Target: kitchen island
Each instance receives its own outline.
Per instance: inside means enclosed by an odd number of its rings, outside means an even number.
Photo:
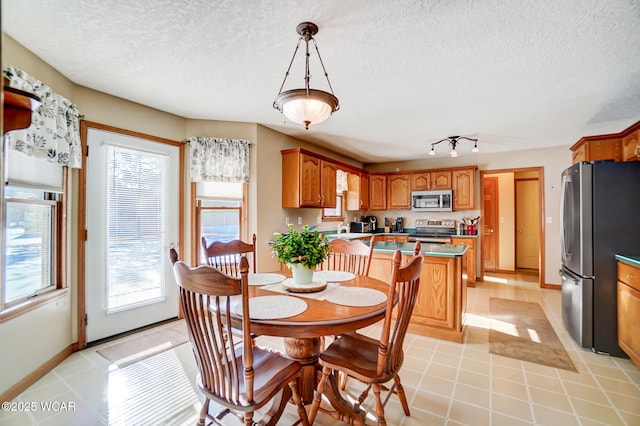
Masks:
[[[420,248],[424,255],[423,267],[421,272],[420,287],[409,330],[422,335],[461,343],[463,336],[463,319],[466,309],[467,288],[465,283],[462,279],[462,260],[469,247],[465,245],[439,244],[429,244],[423,243]],[[376,241],[374,247],[370,265],[369,276],[390,283],[392,267],[392,257],[395,250],[399,249],[403,255],[403,264],[413,255],[415,243],[400,243]]]

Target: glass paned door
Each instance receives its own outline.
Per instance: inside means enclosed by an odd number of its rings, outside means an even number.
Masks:
[[[168,255],[169,245],[178,243],[179,147],[116,133],[89,128],[88,139],[89,153],[87,173],[87,265],[86,270],[87,342],[93,341],[177,316],[178,311],[177,292]]]

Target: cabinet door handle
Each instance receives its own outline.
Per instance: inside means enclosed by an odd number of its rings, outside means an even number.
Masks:
[[[628,279],[632,279],[633,278],[633,274],[626,274],[626,278]]]
[[[640,157],[640,144],[639,144],[635,147],[634,151],[634,155],[637,157]]]

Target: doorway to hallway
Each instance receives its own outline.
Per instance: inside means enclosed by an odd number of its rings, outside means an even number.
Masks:
[[[543,167],[533,167],[531,168],[509,169],[481,171],[481,201],[482,232],[480,273],[483,278],[486,272],[507,273],[529,270],[536,275],[539,287],[543,287],[544,275],[544,238]]]

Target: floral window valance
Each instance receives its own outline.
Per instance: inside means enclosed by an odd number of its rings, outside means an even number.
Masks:
[[[12,149],[33,157],[44,158],[51,162],[56,162],[60,165],[75,168],[81,168],[82,162],[82,155],[79,126],[80,113],[75,105],[61,95],[54,93],[50,87],[23,71],[10,66],[3,71],[5,75],[10,81],[10,86],[32,93],[39,97],[42,103],[32,114],[32,123],[30,127],[9,132],[5,135],[5,140],[9,149]]]
[[[196,182],[204,181],[207,182],[249,182],[249,148],[251,144],[245,140],[220,138],[194,137],[190,137],[187,141],[189,142],[191,155],[191,181]]]

